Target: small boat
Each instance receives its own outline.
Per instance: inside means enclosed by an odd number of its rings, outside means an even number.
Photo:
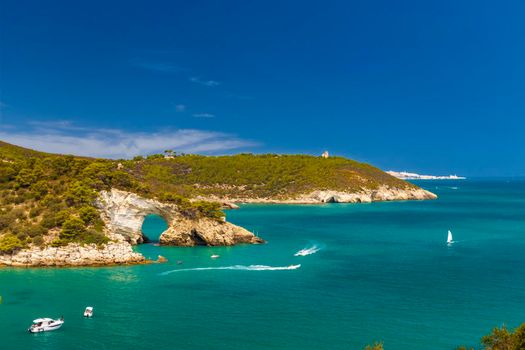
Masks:
[[[89,306],[90,307],[86,307],[86,308],[83,315],[85,316],[83,317],[92,317],[93,315],[93,307]]]
[[[452,234],[450,230],[448,230],[447,243],[448,245],[449,243],[449,245],[453,243],[453,238]]]
[[[212,260],[213,259],[216,259],[220,257],[220,255],[215,254],[211,255]]]
[[[294,254],[294,256],[305,256],[309,255],[308,249],[303,249]]]
[[[182,260],[178,260],[176,263],[178,264],[176,265],[180,265],[184,263],[183,262]]]
[[[63,317],[59,318],[61,319],[56,320],[49,318],[40,318],[33,320],[33,324],[28,328],[28,332],[33,333],[34,333],[57,330],[58,329],[63,325],[64,321]]]

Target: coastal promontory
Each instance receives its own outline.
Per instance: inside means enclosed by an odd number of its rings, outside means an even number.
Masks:
[[[100,159],[44,153],[0,142],[0,265],[17,266],[74,266],[147,263],[146,259],[132,249],[133,245],[147,242],[148,238],[141,232],[145,216],[152,214],[160,215],[169,225],[160,237],[159,244],[183,246],[205,245],[210,246],[264,243],[262,239],[245,229],[227,221],[224,209],[237,208],[237,203],[296,203],[307,204],[348,202],[353,203],[378,201],[435,199],[435,195],[414,185],[389,175],[371,165],[340,157],[318,157],[305,155],[243,154],[228,156],[210,156],[178,154],[173,151],[125,160]]]

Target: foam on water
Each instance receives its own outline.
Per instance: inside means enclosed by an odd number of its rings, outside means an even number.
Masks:
[[[305,256],[317,253],[319,251],[322,249],[322,246],[315,244],[314,245],[302,249],[295,253],[294,256]]]
[[[301,264],[295,264],[297,265],[281,266],[254,265],[245,266],[243,265],[224,266],[218,267],[204,267],[198,268],[178,269],[167,271],[159,274],[165,276],[166,275],[177,272],[197,271],[216,270],[232,270],[255,271],[272,271],[291,270],[295,270],[301,267]]]

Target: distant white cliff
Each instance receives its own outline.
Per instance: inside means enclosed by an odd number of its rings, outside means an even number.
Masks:
[[[387,171],[387,173],[391,175],[400,179],[407,180],[455,180],[466,179],[465,177],[454,175],[441,176],[427,175],[421,175],[416,173],[402,172],[391,171]]]

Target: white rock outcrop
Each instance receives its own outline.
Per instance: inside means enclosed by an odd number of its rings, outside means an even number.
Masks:
[[[413,200],[437,199],[436,195],[430,192],[420,188],[415,188],[399,189],[383,186],[376,190],[364,190],[360,192],[350,193],[335,191],[316,191],[311,193],[304,197],[299,198],[307,201],[311,201],[325,203],[367,203],[377,201]]]
[[[221,222],[205,218],[197,220],[192,220],[179,218],[160,236],[160,243],[165,245],[188,246],[204,245],[213,246],[229,246],[239,244],[253,244],[264,243],[264,241],[249,231],[241,227],[225,222]]]
[[[0,254],[0,265],[18,267],[41,266],[94,266],[105,265],[128,264],[139,264],[148,262],[142,255],[133,251],[131,245],[126,242],[111,242],[100,247],[93,244],[87,245],[72,243],[66,246],[60,247],[51,247],[39,248],[35,247],[17,252],[13,254]]]
[[[245,203],[264,203],[287,204],[309,204],[332,203],[366,203],[378,201],[416,200],[429,200],[438,198],[435,194],[423,189],[414,187],[398,188],[394,188],[386,186],[382,186],[377,189],[361,189],[360,191],[352,192],[325,190],[319,190],[289,198],[229,198],[224,198],[212,196],[206,197],[202,197],[199,199],[222,202]]]
[[[246,229],[224,221],[219,221],[208,218],[189,219],[180,214],[175,205],[163,203],[156,200],[143,198],[135,194],[115,189],[101,192],[97,205],[100,209],[108,230],[114,238],[127,241],[134,244],[143,242],[142,227],[145,215],[156,214],[161,216],[168,222],[168,228],[160,237],[160,244],[184,246],[207,245],[211,246],[243,244],[243,243],[254,244],[265,242]]]
[[[119,240],[125,240],[133,244],[142,243],[144,239],[142,232],[142,226],[145,216],[152,214],[156,214],[161,216],[168,222],[172,221],[178,214],[177,209],[175,205],[160,202],[156,200],[144,198],[136,194],[115,189],[109,191],[102,191],[99,196],[96,202],[96,206],[100,209],[102,218],[105,222],[110,237]]]

